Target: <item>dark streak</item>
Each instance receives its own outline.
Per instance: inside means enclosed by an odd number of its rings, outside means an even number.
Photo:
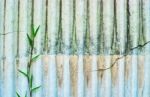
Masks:
[[[113,24],[113,34],[112,38],[111,49],[114,50],[114,47],[117,47],[116,43],[118,39],[116,38],[118,38],[117,35],[117,22],[116,11],[116,7],[117,3],[116,0],[114,0],[114,11]],[[114,51],[113,50],[113,52],[114,52]],[[116,51],[115,50],[115,52],[116,52]]]
[[[13,33],[14,32],[8,32],[6,33],[2,33],[4,34],[0,33],[0,35],[5,35]]]
[[[90,43],[89,45],[90,41],[90,34],[89,27],[90,29],[89,22],[89,17],[90,19],[89,12],[89,0],[87,0],[86,5],[87,3],[86,8],[86,27],[85,32],[86,30],[85,34],[84,38],[85,36],[84,40],[85,38],[84,42],[85,42],[84,46],[85,45],[84,53],[90,54]]]
[[[101,40],[100,49],[100,53],[103,53],[104,51],[103,47],[104,49],[104,40],[103,27],[103,0],[101,0],[100,3],[100,8],[101,6],[100,11],[100,42]]]
[[[57,36],[58,34],[57,39],[56,45],[57,49],[56,53],[57,52],[58,53],[62,53],[62,36],[61,38],[62,34],[62,0],[60,0],[59,5],[59,20],[58,31],[57,34],[58,32]]]
[[[72,46],[72,53],[74,56],[77,50],[77,49],[76,46],[77,48],[77,44],[76,31],[76,15],[75,17],[76,13],[76,2],[75,1],[77,0],[73,0],[73,18],[72,31],[73,34],[72,35],[71,48]]]
[[[46,6],[45,19],[45,37],[44,42],[45,40],[44,45],[44,49],[43,50],[47,52],[48,52],[48,31],[47,33],[48,29],[48,0],[46,0],[45,6]]]
[[[124,51],[128,52],[129,50],[130,44],[131,46],[130,41],[130,13],[129,4],[129,0],[127,0],[127,6],[126,4],[127,10],[126,8],[127,12],[127,39],[126,50]]]
[[[141,48],[148,44],[149,42],[150,44],[150,41],[147,42],[142,45],[139,45],[130,49],[131,50],[138,49],[136,48]]]
[[[147,42],[141,45],[139,45],[135,47],[131,48],[129,53],[125,54],[120,57],[119,57],[113,62],[114,63],[110,65],[112,66],[105,68],[101,68],[93,71],[104,71],[112,68],[118,61],[119,60],[125,57],[131,52],[136,49],[141,48],[148,44],[149,42],[150,44],[150,41]]]
[[[5,27],[6,14],[6,0],[4,0],[4,14],[3,12],[4,16],[4,21],[3,23],[4,33],[6,28]],[[3,44],[3,51],[4,53],[5,51],[5,37],[3,37],[3,41],[4,39]],[[3,60],[3,64],[5,64],[5,60]],[[5,68],[3,68],[3,72],[5,72]],[[4,56],[6,55],[3,53],[3,57]],[[3,65],[3,67],[4,67],[4,66]]]
[[[18,10],[17,15],[17,44],[21,43],[19,41],[19,33],[20,27],[19,29],[20,25],[20,18],[19,20],[20,16],[20,0],[18,0],[17,4],[18,3],[17,9],[18,7],[17,12]],[[17,45],[17,49],[16,52],[17,50],[16,58],[20,57],[19,56],[19,45]],[[17,58],[16,60],[17,68],[19,64],[19,60]]]
[[[33,26],[34,22],[34,0],[32,0],[32,2],[31,6],[32,4],[31,9],[31,26]]]
[[[100,75],[101,79],[103,78],[103,71]]]

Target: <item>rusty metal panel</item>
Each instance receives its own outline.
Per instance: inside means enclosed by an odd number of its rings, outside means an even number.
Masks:
[[[33,86],[42,86],[33,93],[32,92],[32,97],[150,97],[150,24],[150,0],[0,0],[0,97],[17,97],[16,92],[22,97],[25,97],[25,93],[29,97],[28,82],[27,78],[17,71],[20,70],[27,72],[27,68],[30,54],[29,44],[27,40],[27,33],[30,33],[32,24],[36,29],[40,24],[40,28],[35,40],[35,45],[33,55],[35,56],[39,54],[40,56],[37,61],[33,63],[31,70],[34,77],[33,82]]]

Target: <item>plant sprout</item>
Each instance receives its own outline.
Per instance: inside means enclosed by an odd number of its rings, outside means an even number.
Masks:
[[[28,85],[29,97],[32,97],[32,93],[36,91],[35,90],[39,89],[41,86],[42,85],[34,87],[33,86],[33,78],[34,78],[32,73],[31,70],[31,66],[33,65],[33,61],[34,63],[40,55],[34,55],[36,56],[33,55],[35,43],[35,39],[40,27],[39,25],[35,30],[33,26],[32,25],[31,29],[31,33],[29,34],[27,34],[27,38],[29,45],[30,50],[29,55],[29,60],[27,66],[27,73],[21,70],[18,70],[19,72],[27,78]],[[17,97],[21,97],[19,93],[15,93],[17,94]],[[27,97],[27,91],[26,93],[24,97]]]

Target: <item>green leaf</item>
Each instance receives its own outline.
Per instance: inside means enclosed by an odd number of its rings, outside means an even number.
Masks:
[[[34,88],[31,89],[31,92],[33,92],[40,88],[41,86],[42,85],[38,86]]]
[[[19,94],[19,93],[16,92],[17,97],[21,97]]]
[[[24,72],[20,70],[18,70],[19,72],[28,78],[28,75]]]
[[[34,39],[36,37],[37,33],[39,30],[40,26],[38,26],[38,27],[34,33]]]
[[[32,58],[32,62],[36,61],[37,59],[40,55],[37,55]]]
[[[28,41],[31,47],[33,46],[32,40],[28,34],[27,35]]]

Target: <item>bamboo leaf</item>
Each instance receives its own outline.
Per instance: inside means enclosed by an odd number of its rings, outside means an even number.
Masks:
[[[36,37],[37,33],[39,30],[40,26],[38,26],[38,27],[34,33],[34,37]]]
[[[32,58],[32,62],[36,61],[37,59],[40,55],[37,55]]]
[[[17,97],[21,97],[19,94],[19,93],[16,92]]]
[[[19,72],[28,78],[28,75],[24,72],[20,70],[18,70]]]
[[[42,85],[36,87],[32,89],[31,88],[31,92],[33,92],[40,88],[41,86]]]
[[[28,34],[27,35],[28,41],[31,47],[33,46],[32,40]]]

